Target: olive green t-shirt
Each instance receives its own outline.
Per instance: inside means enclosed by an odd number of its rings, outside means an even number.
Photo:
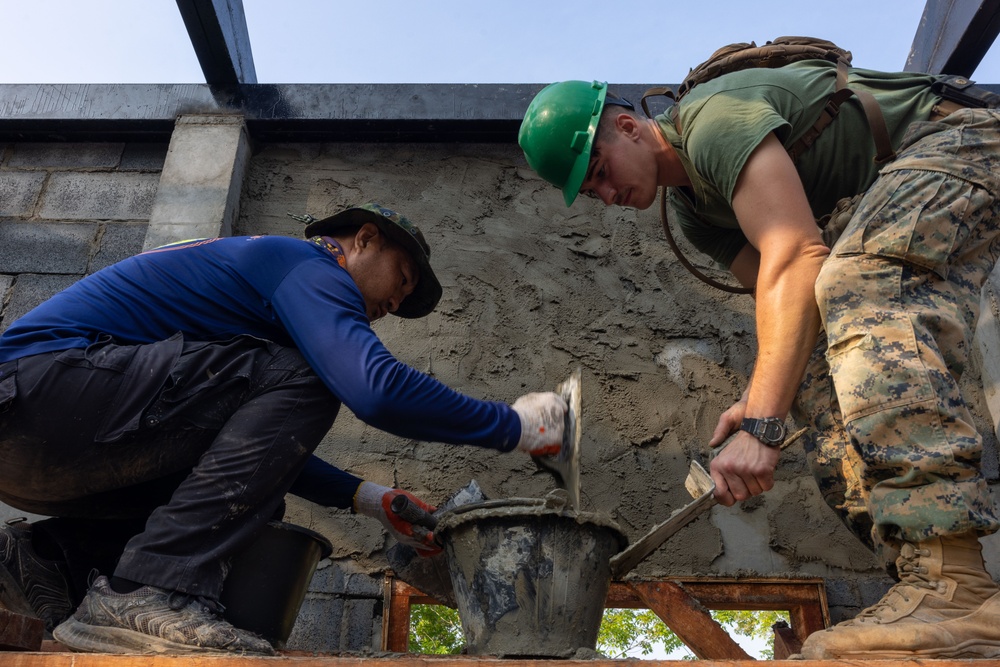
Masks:
[[[813,125],[835,88],[836,65],[822,60],[805,60],[776,69],[756,68],[728,74],[696,86],[676,107],[682,133],[676,132],[670,111],[655,118],[665,138],[675,148],[692,183],[692,188],[670,188],[669,197],[685,236],[699,249],[727,268],[746,242],[732,209],[732,197],[737,179],[748,157],[771,131],[787,149]],[[875,147],[861,104],[853,96],[843,103],[839,114],[795,163],[816,219],[830,212],[839,199],[863,192],[875,181],[879,167],[874,163]],[[910,122],[927,119],[939,97],[929,90],[935,76],[915,73],[886,73],[854,68],[849,71],[848,86],[870,91],[880,104],[894,148],[899,146]]]

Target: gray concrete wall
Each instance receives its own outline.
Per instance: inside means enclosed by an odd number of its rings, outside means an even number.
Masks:
[[[421,226],[432,248],[432,261],[445,290],[441,305],[433,315],[413,322],[389,317],[374,326],[391,351],[402,360],[474,397],[510,401],[525,392],[552,388],[579,365],[583,371],[583,508],[609,512],[633,539],[688,500],[682,484],[690,459],[707,460],[705,445],[721,411],[740,395],[750,371],[755,347],[753,305],[748,297],[725,295],[691,278],[669,253],[655,210],[637,212],[584,204],[566,209],[559,194],[528,171],[516,146],[484,144],[335,144],[259,144],[249,157],[233,146],[233,170],[247,168],[245,179],[235,185],[220,175],[215,201],[240,191],[232,222],[232,233],[300,236],[301,225],[286,213],[324,215],[370,199],[405,213]],[[0,283],[3,327],[51,294],[103,266],[141,250],[153,212],[169,224],[158,189],[168,149],[164,144],[0,144]],[[719,508],[679,533],[637,569],[637,575],[824,576],[835,620],[876,601],[889,582],[871,557],[837,521],[818,496],[798,447],[784,452],[774,491],[735,508]],[[380,647],[384,553],[390,542],[376,521],[290,498],[287,519],[322,533],[335,545],[332,557],[321,564],[287,647],[308,650],[357,650]],[[542,496],[554,486],[524,455],[406,440],[369,428],[344,410],[318,452],[332,463],[372,481],[406,488],[435,503],[474,478],[491,498]],[[964,382],[988,440],[986,470],[995,484],[998,465],[989,407],[979,387],[980,356]],[[0,517],[20,514],[0,506]],[[991,565],[1000,561],[989,543]]]

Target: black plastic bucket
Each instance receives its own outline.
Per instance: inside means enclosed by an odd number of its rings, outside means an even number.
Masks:
[[[309,529],[283,522],[270,522],[248,549],[232,559],[230,570],[225,581],[220,601],[225,607],[224,618],[235,626],[258,633],[279,648],[283,648],[293,628],[297,616],[319,561],[332,553],[332,544],[322,535]]]

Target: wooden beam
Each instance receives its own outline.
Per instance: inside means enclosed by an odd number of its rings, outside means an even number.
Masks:
[[[39,618],[22,614],[0,607],[0,651],[38,651],[41,645],[44,631],[44,624]],[[6,664],[4,658],[0,658],[0,664]]]
[[[627,582],[611,582],[604,608],[648,608],[657,613],[668,627],[701,659],[751,659],[728,635],[706,610],[780,610],[789,612],[791,624],[786,645],[800,644],[808,635],[829,625],[824,582],[820,579],[795,579],[695,577],[681,577],[645,581],[633,579]],[[389,575],[387,579],[383,624],[383,651],[407,652],[411,604],[438,604],[436,600],[408,584]]]
[[[163,655],[124,655],[61,653],[4,653],[2,663],[6,667],[274,667],[375,667],[499,667],[616,667],[622,667],[623,660],[587,660],[507,659],[466,656],[377,656],[348,657],[324,654],[296,655],[292,652],[276,658],[216,655],[193,656]],[[820,661],[778,661],[768,664],[774,667],[844,667],[857,661],[824,660]],[[967,660],[933,660],[934,667],[1000,667],[1000,660],[985,659],[971,663]],[[762,662],[749,660],[720,661],[716,660],[705,660],[698,663],[698,667],[761,667]],[[878,662],[878,667],[919,667],[930,663],[918,660],[884,660]],[[642,667],[677,667],[678,660],[642,660]]]
[[[798,638],[793,630],[785,621],[780,621],[772,626],[772,630],[774,634],[774,651],[773,660],[780,660],[788,659],[791,655],[801,653],[802,641]]]
[[[708,610],[695,599],[679,584],[668,581],[645,582],[640,586],[633,586],[639,596],[690,649],[700,659],[749,660],[750,657],[711,616]]]

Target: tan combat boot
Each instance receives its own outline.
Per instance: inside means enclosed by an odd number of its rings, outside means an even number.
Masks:
[[[861,659],[956,658],[1000,658],[1000,589],[985,569],[980,543],[974,534],[933,538],[916,544],[905,543],[896,562],[900,579],[877,604],[863,611],[855,618],[809,636],[802,646],[802,657],[806,659],[856,658]]]

